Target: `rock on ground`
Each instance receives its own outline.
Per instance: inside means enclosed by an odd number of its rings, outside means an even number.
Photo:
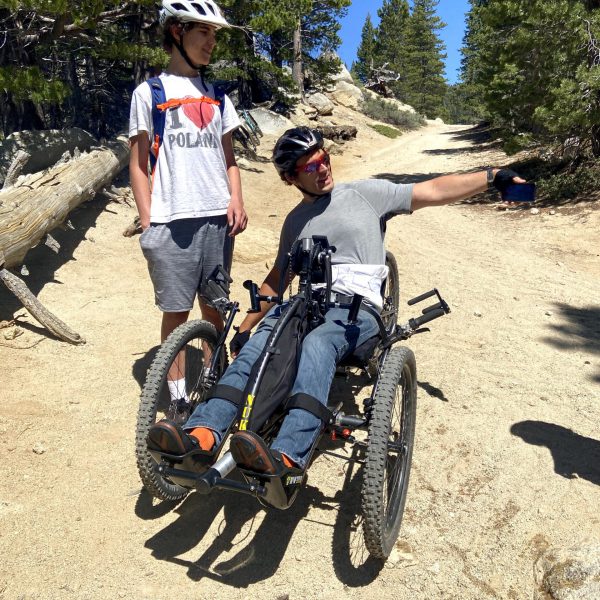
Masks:
[[[600,600],[600,543],[587,543],[578,546],[573,546],[566,548],[551,548],[536,562],[535,573],[536,582],[539,587],[535,595],[534,600]]]

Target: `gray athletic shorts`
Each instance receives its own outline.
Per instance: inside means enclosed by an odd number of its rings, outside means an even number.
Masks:
[[[140,245],[147,262],[155,293],[155,303],[162,312],[184,312],[192,309],[196,295],[200,297],[202,287],[217,265],[222,265],[229,273],[231,265],[233,241],[227,234],[227,215],[218,216],[177,220],[164,224],[152,224],[141,234]]]

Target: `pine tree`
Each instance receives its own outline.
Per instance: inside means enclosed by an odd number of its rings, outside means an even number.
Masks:
[[[270,55],[271,60],[278,65],[289,64],[300,61],[302,65],[300,79],[295,82],[301,90],[304,86],[304,77],[309,72],[311,85],[325,84],[329,74],[339,67],[339,62],[331,58],[331,51],[335,50],[341,43],[338,33],[341,26],[340,21],[350,4],[350,0],[271,0],[261,3],[256,3],[258,7],[254,17],[245,23],[258,32],[257,39],[259,48]],[[295,52],[293,43],[295,30],[299,32],[298,45]]]
[[[407,0],[384,0],[378,14],[380,21],[376,31],[376,40],[373,52],[375,67],[381,67],[387,63],[386,68],[400,75],[400,80],[389,84],[396,98],[405,101],[407,93],[406,70],[406,27],[409,16],[409,9]]]
[[[374,54],[376,39],[376,31],[372,23],[370,13],[368,13],[363,26],[361,34],[361,41],[357,51],[357,61],[354,62],[352,67],[353,75],[364,83],[368,80],[370,71],[374,64],[375,57]]]
[[[445,45],[436,32],[446,26],[436,14],[437,0],[414,0],[412,10],[406,25],[404,53],[405,74],[405,96],[403,100],[414,107],[419,112],[431,118],[438,116],[441,110],[447,86],[445,80],[444,73]]]
[[[484,120],[489,118],[484,101],[484,87],[479,81],[478,76],[481,66],[479,53],[481,32],[481,20],[478,7],[488,2],[480,0],[470,0],[471,7],[466,16],[466,28],[463,40],[461,67],[460,95],[465,105],[464,109],[467,113],[478,116],[479,120]]]
[[[342,39],[338,36],[341,25],[340,21],[346,13],[351,0],[322,0],[313,2],[312,9],[302,20],[303,62],[309,75],[309,83],[315,88],[324,89],[329,82],[331,75],[337,72],[341,64],[340,60],[334,56],[334,52],[340,46]]]
[[[568,139],[580,140],[582,147],[589,145],[596,157],[600,155],[600,2],[588,0],[557,0],[550,2],[539,0],[497,0],[490,2],[472,0],[469,35],[463,74],[468,83],[475,86],[495,124],[501,127],[507,150],[516,150],[534,141],[561,143]]]
[[[71,6],[60,0],[31,0],[27,3],[15,2],[3,2],[0,17],[5,33],[5,42],[0,50],[0,85],[2,130],[5,135],[19,129],[80,126],[102,137],[108,135],[121,128],[128,112],[128,100],[123,98],[123,90],[130,90],[133,86],[131,74],[133,64],[140,61],[160,62],[164,55],[164,51],[136,45],[144,36],[148,10],[155,14],[154,4],[147,1],[129,5],[115,2],[86,2]]]
[[[163,50],[157,20],[157,4],[155,0],[138,0],[134,2],[103,0],[68,3],[63,0],[4,0],[0,5],[0,22],[4,35],[0,49],[0,124],[2,136],[21,129],[58,128],[78,125],[100,137],[112,135],[123,127],[127,120],[131,90],[151,73],[167,64],[169,58]],[[293,63],[292,44],[294,27],[301,22],[301,68],[309,71],[313,85],[323,85],[331,71],[340,63],[327,52],[339,46],[339,21],[351,0],[219,0],[229,21],[241,28],[219,30],[211,75],[219,79],[238,79],[240,100],[246,105],[253,99],[263,100],[293,87],[293,82],[282,67]]]

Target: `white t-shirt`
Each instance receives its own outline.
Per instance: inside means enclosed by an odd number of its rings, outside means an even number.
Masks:
[[[239,126],[240,122],[231,100],[226,95],[222,117],[219,106],[206,102],[187,103],[167,110],[165,128],[152,181],[150,222],[163,223],[178,219],[213,216],[225,214],[231,197],[222,142],[223,135]],[[131,104],[129,134],[130,138],[147,131],[151,146],[154,138],[152,122],[152,93],[149,85],[145,81],[134,90]],[[200,77],[190,78],[167,74],[160,74],[167,100],[206,97],[214,99],[214,89],[211,84],[203,85]]]

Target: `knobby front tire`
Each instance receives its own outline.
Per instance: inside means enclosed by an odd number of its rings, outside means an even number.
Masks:
[[[204,398],[208,387],[203,378],[204,368],[210,365],[205,359],[205,348],[213,350],[218,340],[218,333],[213,325],[203,320],[194,320],[183,324],[175,329],[162,344],[148,370],[146,379],[141,393],[136,430],[136,452],[137,466],[143,485],[151,495],[162,500],[179,501],[188,494],[188,490],[165,479],[155,471],[156,464],[147,449],[146,438],[151,425],[166,417],[170,402],[170,397],[167,380],[167,374],[181,352],[185,353],[185,372],[178,372],[174,377],[186,379],[186,389],[191,405],[190,413]],[[218,369],[217,378],[221,376],[226,366],[227,359],[224,348]]]
[[[413,352],[407,347],[399,347],[390,351],[385,360],[376,385],[368,433],[361,498],[365,544],[370,554],[375,558],[387,559],[397,539],[406,500],[414,439],[416,415],[416,364]]]

